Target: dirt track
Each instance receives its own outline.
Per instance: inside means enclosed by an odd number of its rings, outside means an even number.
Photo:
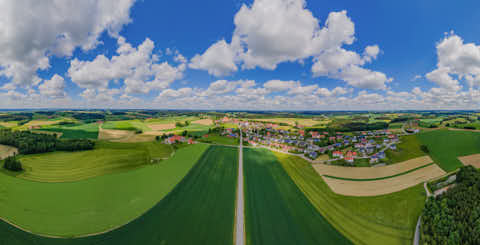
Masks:
[[[313,165],[314,169],[321,175],[326,175],[338,177],[342,178],[357,179],[371,179],[387,177],[406,172],[413,169],[420,167],[433,162],[433,160],[429,156],[425,156],[394,164],[380,167],[349,167],[337,166],[322,164],[317,164]]]
[[[446,174],[437,164],[434,164],[404,175],[381,180],[369,181],[352,181],[336,179],[322,176],[324,180],[335,193],[348,196],[375,196],[393,193],[403,190],[429,180]]]

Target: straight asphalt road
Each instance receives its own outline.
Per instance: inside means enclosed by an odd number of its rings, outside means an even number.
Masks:
[[[236,216],[235,235],[235,245],[245,245],[245,235],[244,202],[244,188],[243,165],[243,141],[242,134],[240,133],[239,156],[239,166],[238,171],[237,190]]]

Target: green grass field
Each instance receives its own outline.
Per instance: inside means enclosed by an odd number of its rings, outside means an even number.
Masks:
[[[356,244],[375,245],[403,245],[411,244],[417,220],[423,209],[425,198],[424,188],[420,185],[392,194],[373,197],[350,197],[338,195],[332,192],[328,186],[308,162],[301,158],[279,153],[275,153],[279,161],[286,171],[304,194],[321,214],[339,231],[346,237]],[[324,244],[335,244],[333,243],[321,243]]]
[[[96,146],[94,150],[75,152],[58,152],[21,156],[21,162],[25,171],[17,175],[17,177],[29,180],[43,182],[65,182],[76,181],[102,175],[127,171],[151,164],[152,160],[168,158],[173,150],[171,146],[156,142],[134,143],[125,143],[97,142]]]
[[[391,164],[405,161],[427,155],[421,149],[421,143],[416,135],[410,135],[406,136],[402,136],[400,139],[401,143],[397,144],[397,150],[387,150],[386,153],[387,159],[387,163]]]
[[[134,131],[141,130],[145,132],[153,130],[149,127],[143,122],[139,120],[127,120],[125,121],[108,121],[103,124],[102,123],[102,128],[106,129],[125,130]]]
[[[153,245],[166,244],[173,245],[196,244],[222,245],[233,243],[233,228],[235,209],[235,193],[238,162],[234,161],[239,158],[237,149],[224,147],[210,147],[196,165],[171,193],[141,217],[118,229],[99,236],[77,239],[57,239],[43,238],[20,231],[0,221],[0,237],[11,245],[25,245],[29,244],[44,245],[73,245],[82,244],[111,245],[128,245],[132,244]]]
[[[214,134],[210,134],[209,137],[205,138],[202,138],[198,139],[198,141],[206,143],[216,144],[225,145],[238,145],[240,141],[235,138],[231,138]]]
[[[0,216],[26,229],[38,234],[61,236],[68,237],[101,232],[127,223],[144,213],[165,197],[187,174],[209,146],[198,144],[179,149],[173,157],[165,161],[127,172],[107,175],[76,182],[60,183],[44,183],[34,182],[10,176],[0,172]],[[35,244],[33,243],[18,243],[20,244]],[[2,233],[0,238],[6,234]]]
[[[404,123],[401,122],[397,123],[390,123],[388,128],[391,129],[398,129],[402,128],[403,124]]]
[[[418,136],[421,142],[428,147],[430,153],[429,153],[432,158],[441,168],[447,172],[451,172],[464,165],[458,160],[458,156],[463,156],[480,153],[480,133],[464,131],[442,130],[436,130],[419,134]]]
[[[276,244],[274,245],[330,244],[351,244],[351,242],[340,234],[314,207],[298,188],[285,171],[271,152],[266,150],[245,148],[244,152],[245,192],[245,208],[247,244],[252,245],[260,244],[265,245]]]
[[[96,123],[91,123],[89,124],[76,125],[70,126],[72,125],[58,126],[51,126],[39,129],[38,130],[53,132],[57,132],[62,133],[62,134],[61,138],[66,139],[78,139],[82,138],[93,139],[97,139],[98,137],[98,124]]]

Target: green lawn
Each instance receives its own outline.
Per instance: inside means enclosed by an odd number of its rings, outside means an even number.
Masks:
[[[332,192],[328,186],[308,162],[301,158],[279,153],[275,153],[279,161],[286,171],[304,194],[321,214],[339,231],[346,237],[356,244],[375,245],[385,245],[383,244],[396,245],[411,244],[413,237],[415,226],[418,218],[423,209],[425,198],[424,190],[422,184],[393,194],[371,197],[350,197],[338,195]],[[322,243],[325,244],[335,244],[333,243]]]
[[[94,139],[98,139],[98,124],[96,123],[92,123],[88,124],[76,125],[54,126],[50,126],[43,128],[37,130],[63,133],[62,134],[61,138],[68,139],[78,139],[83,138]]]
[[[159,159],[168,158],[173,150],[171,146],[156,142],[134,143],[124,143],[98,142],[94,150],[75,152],[56,152],[21,156],[21,162],[25,171],[17,175],[17,177],[29,180],[43,182],[65,182],[76,181],[102,175],[127,171],[151,164],[152,159]]]
[[[432,158],[441,168],[447,172],[451,172],[464,165],[458,160],[458,157],[480,153],[480,133],[464,131],[442,130],[434,130],[436,131],[425,132],[418,135],[421,142],[428,147],[430,153],[429,153]]]
[[[244,152],[245,194],[245,208],[247,244],[252,245],[260,244],[265,245],[284,245],[339,244],[352,244],[349,240],[340,234],[315,208],[303,194],[288,175],[271,152],[266,150],[246,148]]]
[[[34,182],[10,176],[0,172],[0,216],[26,229],[38,234],[42,234],[68,237],[99,232],[123,225],[143,214],[166,196],[187,174],[209,146],[198,144],[179,149],[173,157],[165,161],[131,171],[107,175],[76,182],[60,183],[44,183]],[[5,235],[5,226],[3,223],[0,233],[2,240]],[[20,244],[38,244],[31,242],[19,243]],[[153,238],[152,234],[146,237]],[[7,228],[7,232],[13,230]]]
[[[426,155],[420,148],[421,144],[416,135],[410,135],[406,136],[402,136],[400,139],[401,143],[397,144],[397,150],[387,150],[386,153],[387,159],[387,163],[391,164],[405,161]]]

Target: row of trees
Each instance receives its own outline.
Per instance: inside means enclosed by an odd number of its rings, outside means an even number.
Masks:
[[[50,152],[57,150],[66,151],[74,151],[89,150],[94,148],[95,142],[85,139],[77,139],[65,140],[57,139],[56,135],[41,134],[33,133],[29,131],[13,131],[9,129],[0,129],[0,144],[12,146],[18,148],[20,154],[32,154]]]
[[[469,245],[480,244],[480,172],[471,166],[465,166],[458,172],[456,186],[448,190],[446,193],[435,198],[431,197],[425,206],[422,218],[421,234],[422,244],[460,244]]]

